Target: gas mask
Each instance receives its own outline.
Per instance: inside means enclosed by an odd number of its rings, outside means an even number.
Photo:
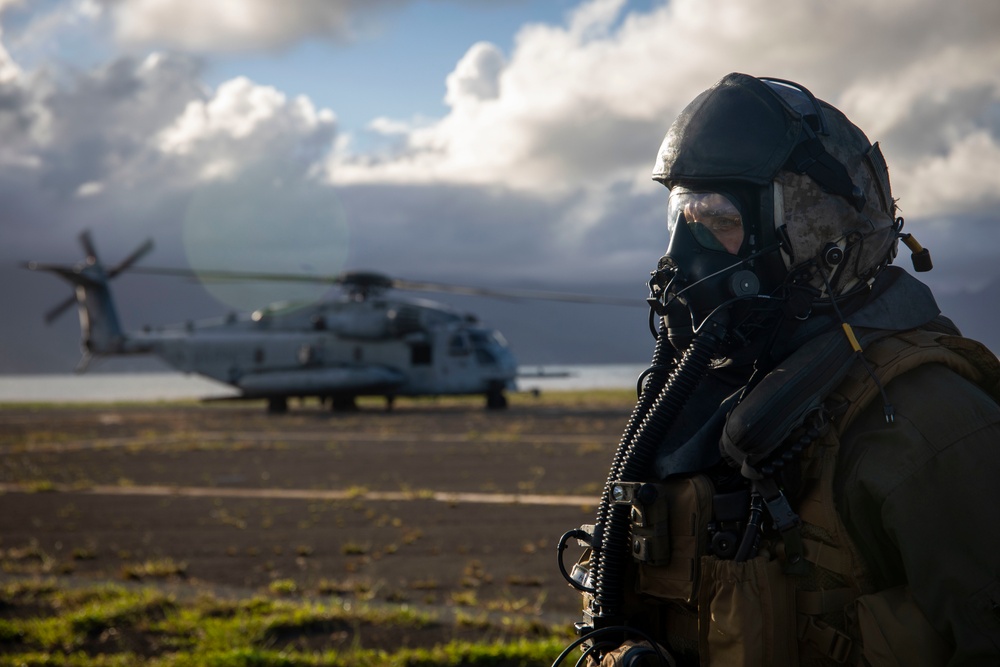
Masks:
[[[736,345],[746,344],[752,323],[768,310],[773,297],[769,294],[781,280],[783,272],[776,257],[779,246],[771,234],[765,236],[758,221],[761,212],[770,215],[770,208],[761,211],[759,189],[735,186],[721,189],[709,189],[676,185],[671,190],[668,201],[667,224],[670,242],[651,283],[652,290],[656,296],[656,307],[666,320],[668,337],[675,348],[683,350],[710,317],[731,331],[730,342]]]

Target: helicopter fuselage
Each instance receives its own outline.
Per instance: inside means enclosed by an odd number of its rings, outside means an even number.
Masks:
[[[245,320],[233,315],[224,321],[195,323],[129,334],[123,342],[120,353],[154,353],[179,371],[196,373],[237,387],[246,398],[275,396],[376,395],[406,396],[464,394],[482,394],[512,388],[517,371],[516,361],[499,331],[480,327],[437,303],[420,300],[374,300],[364,301],[334,301],[302,307],[280,305],[257,311]]]

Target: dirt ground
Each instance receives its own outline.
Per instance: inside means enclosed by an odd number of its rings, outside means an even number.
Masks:
[[[593,521],[597,498],[632,404],[626,393],[620,401],[547,401],[546,397],[516,402],[507,411],[486,411],[472,403],[400,402],[391,414],[373,406],[344,415],[305,405],[283,415],[267,416],[260,406],[240,404],[195,404],[64,407],[2,407],[0,414],[0,564],[5,578],[39,574],[77,581],[132,581],[240,597],[267,591],[306,596],[338,595],[373,602],[404,603],[450,609],[523,613],[566,624],[579,618],[580,596],[563,581],[556,563],[556,543],[563,532]],[[566,551],[567,568],[581,552],[575,544]]]

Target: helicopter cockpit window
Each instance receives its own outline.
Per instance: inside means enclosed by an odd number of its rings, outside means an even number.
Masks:
[[[470,331],[470,337],[475,353],[477,361],[480,365],[496,365],[498,360],[492,349],[495,343],[487,333],[482,331]]]
[[[469,355],[471,351],[468,339],[463,334],[456,334],[449,340],[449,353],[453,356],[464,356]]]
[[[497,365],[498,361],[495,355],[490,350],[482,348],[476,348],[475,351],[477,363],[484,366],[492,366]]]

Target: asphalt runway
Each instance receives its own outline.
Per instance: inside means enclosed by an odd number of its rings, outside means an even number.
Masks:
[[[245,405],[148,405],[39,408],[6,407],[0,411],[0,551],[5,576],[59,576],[81,581],[135,581],[155,585],[180,585],[245,596],[280,585],[306,596],[339,595],[366,601],[523,613],[571,622],[579,616],[579,595],[564,582],[556,564],[556,541],[566,531],[593,521],[597,500],[631,405],[626,401],[553,405],[542,399],[495,413],[469,405],[411,404],[387,414],[377,409],[337,415],[306,407],[277,417]],[[566,552],[567,566],[581,553],[575,545]]]

